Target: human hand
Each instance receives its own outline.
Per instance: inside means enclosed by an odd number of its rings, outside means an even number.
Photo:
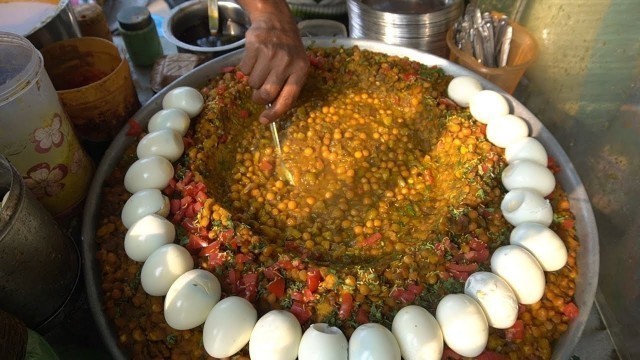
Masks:
[[[246,40],[245,52],[241,62],[237,68],[249,77],[248,84],[254,89],[252,99],[259,104],[272,105],[260,114],[260,122],[266,124],[276,120],[290,109],[300,93],[306,79],[309,66],[309,61],[296,24],[285,1],[276,1],[270,0],[264,1],[248,0],[239,2],[249,15],[252,24],[245,36]]]

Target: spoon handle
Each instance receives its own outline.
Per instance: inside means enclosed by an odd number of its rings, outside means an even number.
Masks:
[[[208,0],[208,17],[209,29],[212,36],[216,36],[218,34],[219,24],[218,1],[219,0]]]

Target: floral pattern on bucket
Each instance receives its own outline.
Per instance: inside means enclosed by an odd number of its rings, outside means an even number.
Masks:
[[[39,153],[46,153],[50,151],[53,146],[57,148],[62,146],[65,137],[62,131],[62,122],[60,114],[55,113],[51,121],[51,123],[35,130],[32,135],[31,142],[35,144],[35,151]]]
[[[45,197],[50,197],[54,196],[64,189],[65,185],[62,181],[68,174],[68,169],[66,165],[62,164],[58,164],[52,167],[46,163],[39,163],[27,171],[27,175],[24,177],[25,183],[29,189],[33,192],[36,197],[40,200]]]

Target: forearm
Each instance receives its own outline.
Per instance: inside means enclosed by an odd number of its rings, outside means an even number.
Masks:
[[[248,15],[252,23],[257,20],[264,17],[273,17],[282,19],[283,15],[293,19],[288,5],[285,0],[235,0],[245,11]]]

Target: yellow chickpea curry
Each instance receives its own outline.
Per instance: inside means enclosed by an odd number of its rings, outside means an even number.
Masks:
[[[187,151],[176,167],[176,178],[164,192],[171,198],[171,220],[178,225],[178,239],[197,260],[197,265],[218,275],[225,295],[239,295],[251,301],[261,314],[271,309],[288,309],[304,327],[319,321],[340,327],[348,336],[360,324],[374,321],[389,327],[396,311],[409,304],[419,304],[434,314],[438,301],[448,293],[461,293],[467,276],[479,270],[490,271],[490,256],[495,248],[507,244],[511,229],[498,208],[505,192],[499,177],[506,164],[502,151],[485,139],[486,126],[474,120],[467,109],[460,108],[445,96],[450,77],[441,70],[402,58],[352,48],[309,49],[312,70],[296,107],[280,122],[283,157],[277,160],[269,129],[256,120],[263,107],[253,103],[245,75],[230,67],[204,87],[205,108],[188,136]],[[566,330],[574,309],[577,240],[565,193],[558,187],[550,197],[555,209],[553,228],[568,246],[569,262],[562,270],[545,274],[547,283],[544,297],[538,304],[521,307],[518,321],[511,330],[491,329],[487,352],[507,358],[550,358],[553,342]],[[122,343],[139,356],[193,354],[202,330],[174,331],[147,310],[154,301],[132,280],[116,279],[132,297],[138,297],[138,310],[127,311],[139,327],[164,331],[155,342],[144,344],[128,335],[131,326],[118,326]],[[294,186],[276,174],[276,160],[283,161],[294,177]],[[133,264],[120,249],[102,248],[99,258],[116,251],[119,261]]]

